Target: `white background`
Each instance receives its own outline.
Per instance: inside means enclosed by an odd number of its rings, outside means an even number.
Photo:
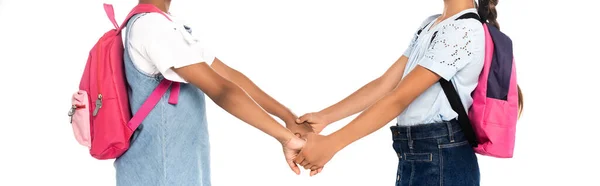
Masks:
[[[186,19],[194,29],[196,35],[227,64],[243,72],[267,92],[298,114],[319,110],[338,101],[381,74],[402,54],[417,27],[427,16],[442,12],[442,0],[353,0],[314,0],[292,1],[269,0],[173,0],[171,12]],[[100,36],[112,26],[104,14],[101,0],[0,0],[0,159],[0,185],[50,185],[71,186],[114,185],[115,174],[112,162],[95,160],[74,139],[67,115],[70,96],[77,88],[89,50]],[[498,7],[501,29],[513,38],[520,84],[525,94],[525,111],[519,123],[515,157],[510,159],[479,158],[483,186],[523,185],[599,185],[598,134],[599,125],[598,56],[598,26],[594,21],[597,1],[502,0]],[[260,186],[351,185],[385,186],[394,184],[397,162],[388,128],[384,128],[340,151],[319,176],[310,178],[305,171],[301,176],[294,175],[285,164],[278,142],[245,124],[210,102],[208,108],[212,148],[213,186],[252,185]],[[119,22],[138,1],[134,0],[114,0]],[[331,125],[324,133],[331,133],[350,121],[351,117]]]

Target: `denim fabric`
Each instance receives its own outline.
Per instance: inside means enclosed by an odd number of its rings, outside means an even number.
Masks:
[[[204,93],[190,84],[182,83],[179,98],[178,105],[172,105],[168,103],[169,92],[166,93],[138,128],[134,134],[130,148],[113,163],[116,169],[117,186],[211,186],[210,171],[209,142],[207,124]],[[155,88],[163,77],[159,75],[155,76],[150,76],[138,70],[134,65],[129,56],[129,52],[126,47],[124,54],[126,79],[130,87],[129,92],[130,104],[133,114],[137,111]],[[142,14],[138,14],[129,21],[127,26],[130,27]],[[126,45],[129,33],[125,37]]]
[[[392,126],[391,129],[393,137],[393,147],[397,154],[399,159],[398,169],[396,179],[396,186],[432,186],[436,185],[443,186],[478,186],[480,182],[480,175],[477,157],[472,148],[466,139],[457,121],[453,120],[448,122],[437,123],[413,126]]]

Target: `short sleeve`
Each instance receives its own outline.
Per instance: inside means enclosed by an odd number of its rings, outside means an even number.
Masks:
[[[182,24],[177,24],[166,19],[160,14],[150,13],[136,21],[132,30],[132,32],[143,33],[144,37],[144,41],[140,41],[143,54],[151,64],[155,66],[159,73],[161,73],[165,78],[173,81],[186,82],[174,72],[171,68],[179,68],[198,63],[207,62],[204,56],[204,50],[196,38],[191,35]],[[133,29],[141,29],[137,32]]]
[[[434,39],[429,46],[426,51],[423,58],[417,64],[432,71],[447,80],[450,80],[454,75],[468,64],[474,60],[477,59],[475,54],[483,52],[484,43],[483,34],[483,28],[480,22],[474,21],[456,21],[456,22],[442,26],[437,32]]]
[[[405,51],[404,51],[403,55],[407,57],[411,57],[410,56],[412,52],[417,39],[417,33],[415,33],[409,44],[409,45]]]

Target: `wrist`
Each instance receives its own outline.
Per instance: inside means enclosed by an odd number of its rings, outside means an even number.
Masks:
[[[283,120],[286,127],[287,128],[297,125],[299,124],[297,124],[295,119],[286,119],[288,120],[281,119]]]
[[[324,111],[320,111],[316,113],[319,114],[323,121],[326,126],[336,121],[333,119],[332,118],[331,113],[326,112],[328,111],[322,110]]]
[[[331,141],[332,145],[332,146],[336,151],[336,152],[341,150],[351,143],[352,142],[348,142],[348,138],[339,133],[339,131],[337,132],[335,132],[327,136],[326,137]]]
[[[297,116],[290,110],[286,108],[286,109],[283,114],[281,114],[277,117],[279,118],[288,126],[292,124],[295,124],[295,122],[297,118]]]
[[[279,141],[282,145],[284,145],[290,141],[296,136],[293,133],[287,129],[285,129],[285,131],[280,135],[274,136],[275,139]]]

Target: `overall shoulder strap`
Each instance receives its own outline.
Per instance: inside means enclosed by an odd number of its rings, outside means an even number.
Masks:
[[[452,82],[441,78],[439,82],[453,110],[458,113],[458,121],[460,124],[467,139],[473,147],[476,147],[478,143],[476,137],[476,135],[469,119],[465,108]],[[475,13],[470,12],[463,15],[454,20],[469,19],[475,19],[480,21],[479,16]],[[434,34],[432,40],[437,36]]]

